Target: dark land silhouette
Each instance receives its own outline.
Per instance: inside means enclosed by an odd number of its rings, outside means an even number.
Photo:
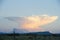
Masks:
[[[15,33],[15,31],[12,32],[14,33],[0,33],[0,40],[60,40],[60,34],[52,34],[48,32],[36,32],[24,33]]]

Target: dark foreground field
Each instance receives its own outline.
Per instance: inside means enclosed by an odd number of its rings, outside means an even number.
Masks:
[[[30,34],[0,34],[0,40],[60,40],[60,34],[56,34],[46,35],[42,35]]]

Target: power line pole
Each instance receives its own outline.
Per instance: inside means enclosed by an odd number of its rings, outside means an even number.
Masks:
[[[16,40],[15,33],[15,29],[13,29],[13,39]]]

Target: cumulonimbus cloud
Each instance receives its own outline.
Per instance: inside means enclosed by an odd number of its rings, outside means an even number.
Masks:
[[[32,31],[42,31],[41,26],[46,25],[53,22],[58,19],[58,16],[51,16],[45,15],[42,15],[38,16],[32,16],[20,17],[5,17],[10,20],[15,21],[18,23],[19,23],[21,29],[25,29],[31,32]]]

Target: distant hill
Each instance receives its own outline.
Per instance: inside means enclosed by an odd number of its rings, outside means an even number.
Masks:
[[[51,33],[47,31],[39,32],[28,32],[27,30],[15,29],[14,28],[15,33],[21,33],[19,34],[24,33],[22,34],[26,33],[27,35],[27,33],[34,34],[51,34]]]
[[[51,35],[51,33],[47,31],[43,32],[36,32],[24,33],[27,34],[38,35]]]
[[[47,31],[41,32],[29,32],[25,30],[17,29],[12,29],[14,30],[10,33],[0,32],[0,34],[13,34],[15,31],[15,34],[29,34],[40,35],[51,35],[51,33]]]

